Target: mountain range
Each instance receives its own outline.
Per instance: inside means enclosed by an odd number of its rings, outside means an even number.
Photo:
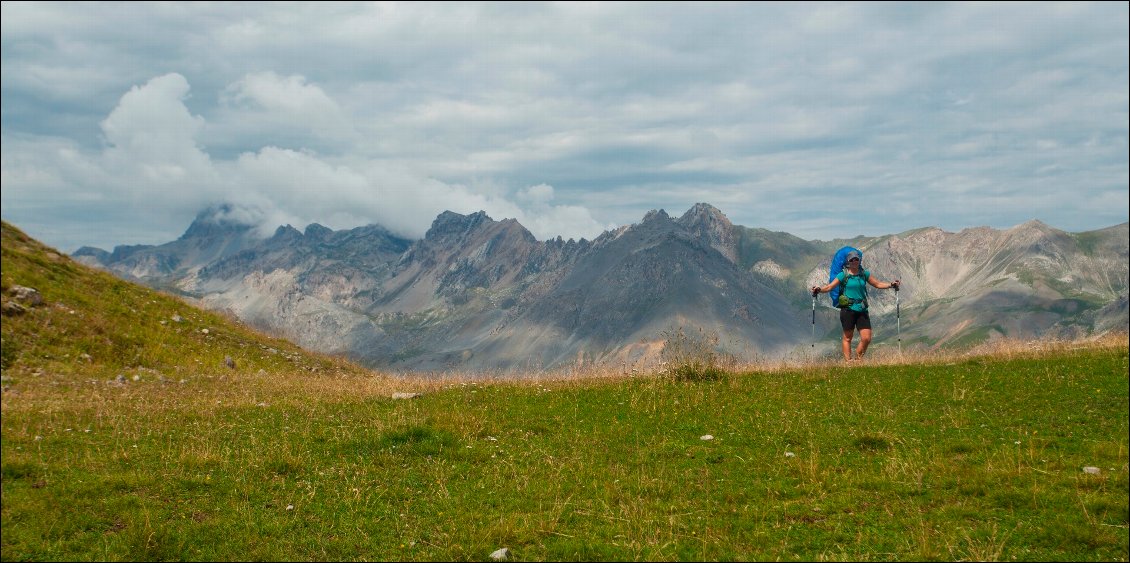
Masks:
[[[870,300],[877,348],[896,339],[910,348],[970,345],[995,338],[1076,337],[1128,329],[1128,223],[1081,233],[1066,233],[1034,220],[1003,231],[981,226],[954,233],[931,227],[876,237],[811,242],[786,233],[733,225],[719,209],[701,202],[676,218],[654,209],[638,223],[605,232],[593,240],[538,240],[514,219],[495,221],[482,212],[465,215],[448,211],[439,215],[421,240],[403,239],[377,224],[337,231],[313,223],[301,231],[286,224],[264,239],[255,226],[239,222],[228,204],[203,210],[179,239],[162,245],[119,246],[111,252],[86,246],[73,254],[77,260],[166,291],[175,292],[210,309],[226,311],[245,322],[318,351],[344,355],[372,367],[413,371],[462,370],[534,370],[603,363],[634,365],[657,361],[668,338],[677,331],[701,335],[721,352],[745,360],[811,352],[814,343],[824,355],[838,350],[838,313],[822,295],[814,316],[808,287],[826,282],[832,254],[844,244],[864,250],[864,265],[882,280],[902,279],[901,292],[872,290]]]

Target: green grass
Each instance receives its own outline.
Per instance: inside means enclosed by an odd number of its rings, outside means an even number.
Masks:
[[[273,559],[480,560],[500,546],[531,560],[822,559],[1126,560],[1127,554],[1127,350],[1101,348],[1009,360],[975,359],[944,366],[824,367],[808,371],[734,374],[724,380],[684,382],[654,377],[600,381],[440,385],[414,400],[396,401],[364,379],[329,388],[321,375],[271,390],[269,376],[258,382],[203,381],[191,386],[143,384],[34,387],[5,393],[3,401],[3,559]],[[229,388],[255,386],[254,398]],[[1084,466],[1100,467],[1099,476],[1083,473]]]
[[[787,368],[727,367],[721,376],[656,374],[528,381],[412,380],[391,378],[296,350],[152,292],[129,297],[155,301],[153,309],[135,307],[144,326],[133,346],[91,348],[91,360],[73,361],[91,326],[116,326],[68,280],[90,287],[120,283],[72,264],[77,270],[55,279],[37,278],[48,304],[20,317],[3,317],[4,345],[21,347],[3,371],[0,473],[3,560],[479,560],[503,546],[523,560],[975,560],[1100,561],[1128,559],[1128,349],[1124,336],[1086,344],[1003,347],[992,355],[957,355],[851,367],[831,363]],[[22,259],[5,238],[4,289],[53,266]],[[191,331],[162,333],[169,306],[210,326],[227,340],[199,338]],[[72,307],[101,321],[65,326],[74,338],[54,334]],[[214,366],[233,350],[246,350],[237,370]],[[421,398],[392,400],[393,390],[420,390]],[[113,384],[107,380],[122,369],[141,378]],[[169,349],[184,347],[180,361]]]

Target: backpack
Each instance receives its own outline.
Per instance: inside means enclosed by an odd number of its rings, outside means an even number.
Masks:
[[[829,283],[835,279],[837,275],[844,271],[846,266],[846,261],[848,253],[854,251],[860,256],[861,262],[861,273],[863,252],[853,247],[845,246],[838,250],[834,256],[830,266],[828,281]],[[829,292],[831,303],[833,307],[840,307],[839,302],[839,298],[847,281],[846,276],[844,282],[839,284]]]

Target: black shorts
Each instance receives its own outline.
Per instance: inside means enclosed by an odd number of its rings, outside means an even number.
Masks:
[[[847,307],[841,309],[840,318],[841,324],[844,332],[853,331],[857,329],[861,330],[865,329],[870,330],[871,326],[869,315],[867,311],[859,312],[853,310]]]

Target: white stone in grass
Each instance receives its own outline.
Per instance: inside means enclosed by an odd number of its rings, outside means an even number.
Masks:
[[[33,288],[15,285],[10,288],[9,293],[11,295],[16,299],[24,302],[31,306],[35,306],[42,305],[44,301],[42,296],[39,291]]]
[[[700,440],[707,441],[713,440],[715,438],[711,435],[707,434],[700,437]]]
[[[490,556],[491,559],[497,561],[504,561],[509,559],[510,555],[510,550],[507,548],[501,548],[491,553]]]
[[[423,394],[419,393],[396,392],[392,396],[393,399],[411,399],[419,397]]]
[[[1088,466],[1083,468],[1083,472],[1093,475],[1097,475],[1101,474],[1100,468],[1092,466]]]
[[[785,453],[785,457],[788,458],[792,458],[796,456],[796,454],[795,453],[786,451]]]

